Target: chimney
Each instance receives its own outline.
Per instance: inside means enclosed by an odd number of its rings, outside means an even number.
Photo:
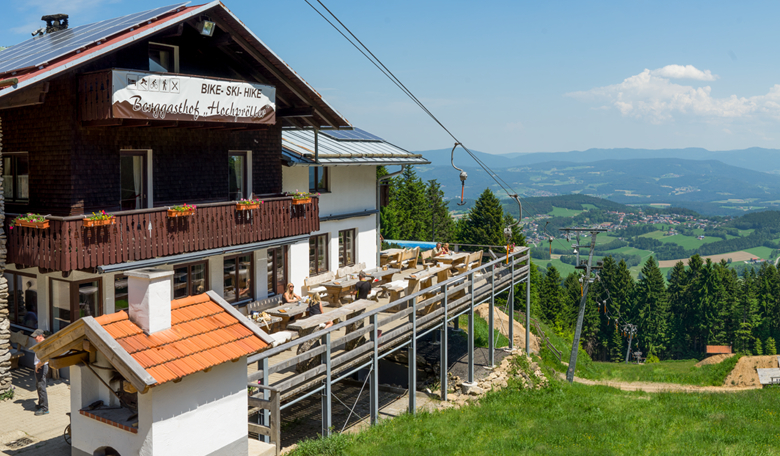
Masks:
[[[148,335],[171,327],[171,295],[172,291],[170,278],[175,273],[166,270],[147,268],[128,271],[124,272],[128,278],[129,318]]]
[[[67,29],[69,25],[68,20],[69,16],[65,14],[56,14],[52,15],[46,15],[41,18],[41,20],[47,23],[46,29],[46,33],[50,33],[58,31]]]

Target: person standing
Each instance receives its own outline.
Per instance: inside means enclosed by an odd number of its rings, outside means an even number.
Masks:
[[[36,385],[38,396],[38,402],[35,414],[37,416],[44,415],[49,413],[48,407],[47,386],[48,362],[42,363],[36,354],[34,358],[35,372]],[[36,329],[31,336],[36,342],[37,345],[45,340],[44,331],[40,329]]]

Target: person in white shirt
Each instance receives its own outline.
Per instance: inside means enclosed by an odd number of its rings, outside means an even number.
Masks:
[[[34,357],[35,373],[36,385],[38,396],[38,403],[36,406],[37,409],[35,413],[36,416],[44,415],[49,413],[48,407],[47,386],[48,362],[42,363],[37,356]],[[31,337],[38,343],[45,341],[44,330],[38,329],[32,333]]]

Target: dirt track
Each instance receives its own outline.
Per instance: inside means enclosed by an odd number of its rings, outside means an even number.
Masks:
[[[644,391],[650,393],[673,392],[698,393],[730,393],[755,389],[760,389],[760,386],[729,387],[721,386],[703,386],[687,385],[668,383],[640,382],[600,381],[596,381],[575,377],[575,382],[588,385],[600,385],[612,387],[625,391]],[[565,378],[564,374],[559,374],[560,377]]]
[[[502,311],[497,308],[499,307],[494,307],[494,328],[499,330],[504,336],[508,337],[508,316]],[[525,350],[525,326],[515,320],[513,324],[514,347],[519,347]],[[489,304],[484,303],[475,307],[475,313],[486,321],[489,319]],[[540,348],[537,337],[532,332],[530,335],[532,352],[539,353]]]

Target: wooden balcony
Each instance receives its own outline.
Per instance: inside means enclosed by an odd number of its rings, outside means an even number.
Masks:
[[[293,205],[290,197],[264,199],[258,210],[238,211],[234,202],[215,203],[199,205],[195,214],[185,217],[167,218],[167,207],[114,213],[116,221],[114,225],[85,228],[81,217],[49,217],[50,225],[47,229],[20,227],[9,228],[15,217],[9,214],[6,219],[7,247],[7,263],[14,263],[19,268],[38,267],[44,270],[57,271],[87,270],[101,266],[220,248],[307,234],[319,230],[319,210],[316,196],[309,204]]]

